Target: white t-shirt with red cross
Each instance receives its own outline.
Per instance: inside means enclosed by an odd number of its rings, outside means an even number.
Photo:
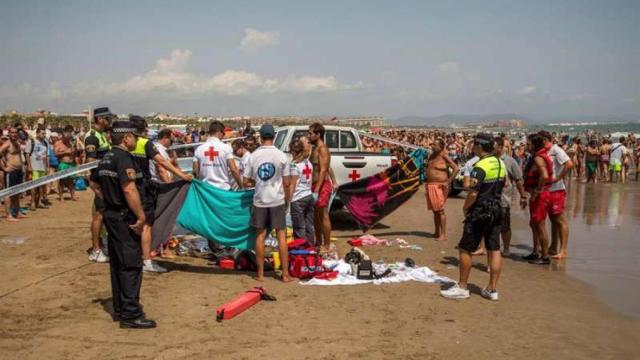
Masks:
[[[196,148],[194,157],[197,161],[199,165],[199,179],[208,183],[220,189],[227,190],[231,189],[231,178],[227,160],[234,158],[232,147],[228,144],[224,143],[215,137],[210,136],[205,143]]]
[[[311,188],[312,184],[311,180],[312,178],[313,166],[307,158],[302,161],[297,163],[292,162],[290,166],[291,166],[291,176],[298,176],[298,178],[294,192],[292,202],[299,200],[313,194]]]

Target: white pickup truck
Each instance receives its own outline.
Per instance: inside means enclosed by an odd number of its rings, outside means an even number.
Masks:
[[[378,173],[394,165],[397,159],[391,155],[385,154],[364,152],[358,132],[353,128],[328,125],[325,128],[325,142],[331,153],[331,166],[339,185],[355,181]],[[276,128],[276,136],[274,140],[274,145],[283,152],[289,154],[289,146],[292,141],[302,136],[306,136],[308,132],[308,126],[298,125],[300,126],[285,126]],[[178,158],[178,164],[183,171],[191,171],[192,158]],[[332,208],[339,208],[341,203],[337,200]]]
[[[375,174],[395,164],[396,159],[390,155],[364,152],[360,138],[357,131],[353,128],[327,125],[325,128],[325,135],[324,140],[331,153],[331,166],[334,172],[338,184],[342,184],[355,181]],[[285,153],[289,153],[289,145],[293,140],[302,136],[306,136],[308,131],[308,126],[285,126],[276,128],[276,136],[273,145]]]

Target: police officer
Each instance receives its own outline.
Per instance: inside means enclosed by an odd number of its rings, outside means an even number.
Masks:
[[[500,250],[501,212],[500,206],[502,190],[505,184],[506,176],[506,167],[503,161],[493,154],[494,146],[494,140],[491,135],[480,133],[474,138],[473,151],[480,159],[475,165],[470,175],[470,188],[463,207],[465,217],[463,235],[458,245],[459,251],[459,283],[448,289],[440,292],[443,297],[453,299],[464,299],[469,298],[469,291],[467,285],[472,263],[472,254],[478,247],[483,238],[487,252],[490,271],[490,278],[489,285],[480,293],[484,297],[494,301],[498,300],[497,283],[500,274],[502,261]]]
[[[103,214],[103,220],[108,232],[108,247],[110,255],[110,264],[113,306],[114,310],[113,319],[120,322],[120,328],[155,328],[157,323],[146,318],[139,301],[142,278],[142,259],[140,234],[145,223],[145,216],[136,182],[141,175],[131,152],[135,149],[138,134],[129,121],[119,121],[113,124],[112,133],[113,148],[104,155],[92,177],[96,184],[96,194],[103,199],[105,207]]]
[[[147,123],[145,119],[136,115],[130,115],[129,120],[140,136],[132,153],[142,175],[137,181],[141,196],[146,220],[142,234],[143,271],[148,272],[155,272],[162,273],[168,271],[151,259],[152,228],[154,217],[157,186],[151,179],[150,165],[150,161],[154,161],[178,177],[186,181],[191,181],[191,175],[183,173],[179,168],[175,167],[172,163],[161,156],[153,143],[146,136],[148,129]]]
[[[85,137],[86,164],[97,160],[101,160],[111,147],[106,134],[110,127],[114,114],[111,113],[108,107],[101,107],[94,110],[94,119],[92,128]],[[103,219],[104,203],[102,199],[96,194],[94,197],[94,210],[92,216],[91,228],[92,244],[92,250],[89,256],[89,261],[100,262],[108,262],[109,259],[102,249],[99,237]]]

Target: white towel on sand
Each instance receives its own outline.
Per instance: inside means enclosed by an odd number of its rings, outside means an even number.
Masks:
[[[389,265],[381,264],[374,264],[374,269],[376,273],[382,273],[385,269],[390,267],[393,273],[381,279],[369,280],[362,280],[358,279],[352,274],[350,265],[343,260],[337,261],[326,261],[322,264],[340,273],[335,280],[326,280],[313,278],[307,281],[299,281],[303,285],[349,285],[368,284],[372,283],[377,285],[381,284],[405,282],[408,281],[416,281],[426,283],[453,283],[454,281],[446,277],[440,275],[425,266],[414,268],[407,267],[402,263],[397,263]]]

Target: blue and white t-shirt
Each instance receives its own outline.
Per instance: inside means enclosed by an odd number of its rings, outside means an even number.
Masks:
[[[290,168],[285,154],[274,146],[261,146],[251,154],[244,169],[243,176],[254,180],[256,184],[254,198],[254,206],[263,208],[267,208],[279,206],[285,204],[285,196],[283,184],[283,176],[290,176]]]
[[[27,143],[25,148],[25,152],[30,155],[31,168],[35,171],[47,171],[46,162],[48,154],[48,145],[46,142],[35,139],[30,139]]]

